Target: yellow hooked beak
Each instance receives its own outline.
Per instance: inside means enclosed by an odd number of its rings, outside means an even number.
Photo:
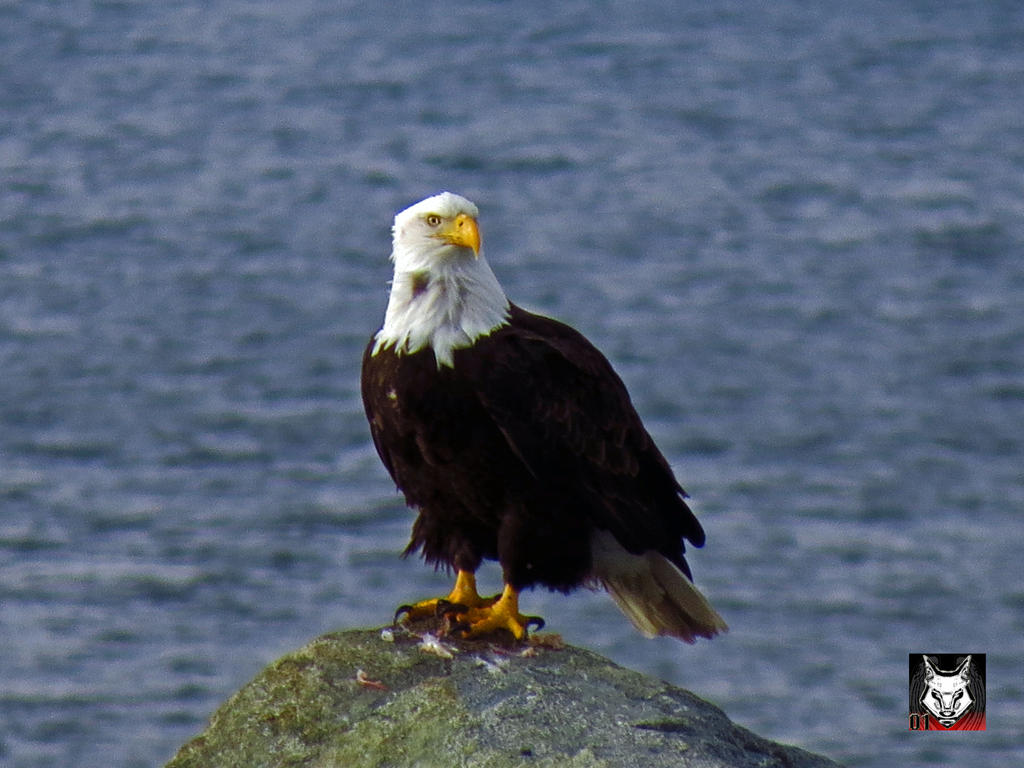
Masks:
[[[437,237],[450,244],[471,248],[475,256],[479,256],[481,241],[478,225],[476,219],[462,212],[451,222],[437,232]]]

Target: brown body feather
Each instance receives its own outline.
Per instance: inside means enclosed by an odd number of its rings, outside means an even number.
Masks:
[[[374,354],[372,341],[363,359],[362,392],[376,450],[411,507],[419,512],[408,551],[421,550],[427,561],[473,571],[484,558],[500,560],[506,581],[518,589],[536,584],[566,591],[594,578],[590,539],[595,532],[608,531],[629,554],[656,551],[689,575],[684,555],[684,539],[700,547],[705,533],[684,500],[685,494],[641,422],[622,382],[604,356],[578,332],[559,322],[511,306],[509,323],[455,353],[453,366],[438,367],[429,346],[415,353],[397,354],[388,347]]]

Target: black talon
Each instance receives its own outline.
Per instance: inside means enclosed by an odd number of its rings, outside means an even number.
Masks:
[[[525,628],[529,631],[532,625],[537,631],[542,630],[545,625],[545,622],[543,618],[539,616],[526,616]]]
[[[445,599],[438,599],[436,607],[435,615],[439,617],[447,616],[449,614],[461,614],[469,611],[469,607],[459,603],[451,602]]]
[[[464,633],[470,629],[470,623],[457,618],[453,618],[451,614],[445,614],[442,629],[442,634],[446,637],[456,633]]]
[[[410,604],[405,604],[399,606],[394,615],[393,621],[393,625],[398,625],[404,616],[412,612],[414,606]]]

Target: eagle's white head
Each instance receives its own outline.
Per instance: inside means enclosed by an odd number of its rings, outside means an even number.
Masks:
[[[509,302],[482,254],[477,207],[464,197],[443,191],[402,211],[394,219],[392,260],[394,264],[394,276],[384,324],[376,336],[373,354],[392,345],[397,354],[413,353],[428,345],[433,349],[438,366],[453,366],[453,350],[469,346],[508,321]]]

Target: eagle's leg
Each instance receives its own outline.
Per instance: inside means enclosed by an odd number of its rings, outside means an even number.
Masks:
[[[497,600],[470,610],[463,616],[460,625],[463,629],[463,638],[473,638],[500,630],[507,630],[518,640],[524,639],[531,624],[541,629],[545,623],[542,618],[534,616],[524,616],[518,612],[518,592],[510,585],[506,584],[502,593]]]
[[[487,598],[481,597],[477,592],[475,576],[473,572],[464,570],[458,570],[455,584],[450,594],[446,597],[428,599],[411,605],[403,605],[399,607],[395,617],[396,622],[403,617],[410,619],[432,618],[442,614],[451,613],[461,614],[467,611],[488,606],[497,600],[498,596]]]

